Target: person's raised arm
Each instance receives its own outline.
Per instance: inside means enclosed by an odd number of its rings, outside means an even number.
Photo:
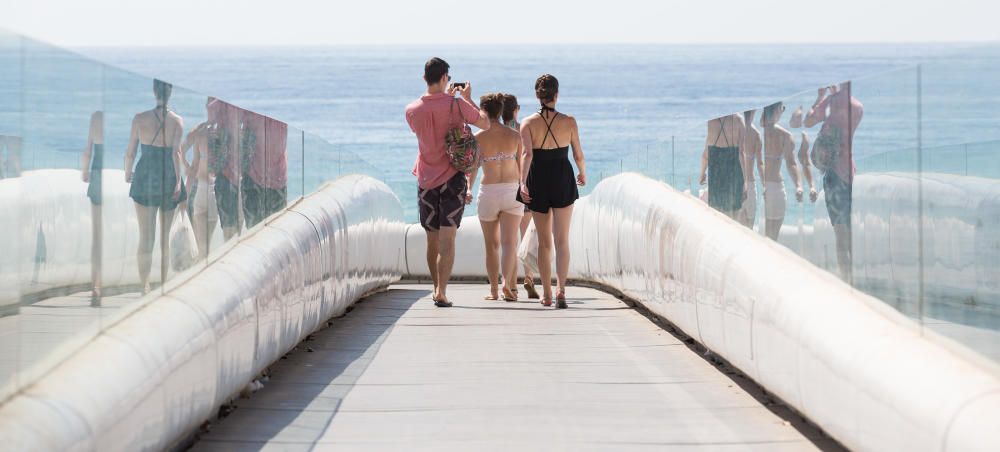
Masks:
[[[578,168],[579,172],[577,176],[577,184],[581,186],[586,185],[586,168],[584,154],[580,141],[578,126],[575,117],[569,117],[572,132],[571,139],[571,143],[574,159]]]
[[[128,183],[132,183],[133,167],[136,153],[139,142],[138,131],[138,114],[133,119],[131,127],[130,135],[125,155],[125,160],[124,164],[126,181]]]
[[[530,202],[530,193],[527,187],[527,179],[533,157],[533,145],[529,124],[529,120],[525,120],[521,125],[520,132],[522,145],[521,146],[522,157],[520,160],[520,181],[522,198],[524,202]]]
[[[486,113],[479,108],[472,100],[471,86],[471,82],[466,82],[466,86],[455,89],[461,94],[461,97],[464,102],[460,101],[459,104],[462,105],[461,112],[462,116],[469,124],[473,125],[482,130],[488,130],[490,127],[490,121]],[[475,117],[478,119],[469,122],[468,117]]]
[[[802,167],[802,171],[805,181],[809,188],[810,199],[813,203],[817,200],[818,195],[816,190],[811,168],[811,164],[808,153],[810,142],[809,135],[805,132],[801,132],[801,143],[799,148],[798,157]]]
[[[810,128],[826,119],[826,112],[829,101],[831,97],[827,95],[827,88],[819,88],[817,98],[804,120],[804,125],[806,128]]]

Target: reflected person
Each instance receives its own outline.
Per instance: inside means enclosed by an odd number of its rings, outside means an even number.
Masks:
[[[845,82],[839,85],[819,89],[816,101],[805,118],[805,127],[811,127],[822,122],[821,127],[812,150],[811,161],[823,174],[823,185],[827,211],[835,233],[838,262],[841,276],[848,284],[852,282],[851,266],[852,252],[851,221],[852,195],[852,187],[855,168],[853,157],[853,137],[862,119],[864,108],[862,103],[851,95],[851,82]]]
[[[217,98],[208,98],[208,121],[212,126],[209,130],[209,169],[215,176],[214,188],[219,219],[226,242],[239,234],[242,223],[242,213],[240,207],[240,195],[239,191],[241,174],[238,148],[240,144],[239,108]]]
[[[520,109],[516,96],[509,94],[504,94],[503,97],[504,106],[502,114],[502,118],[504,125],[516,131],[520,132],[520,123],[518,120]],[[534,284],[531,270],[527,264],[523,264],[524,275],[524,286],[529,299],[538,299],[539,295],[536,290]],[[520,232],[518,236],[523,239],[530,224],[532,216],[526,205],[524,211],[519,227]]]
[[[710,120],[707,124],[706,142],[702,157],[699,184],[708,186],[708,204],[716,210],[733,219],[742,206],[746,194],[744,188],[744,175],[746,171],[743,166],[747,160],[740,154],[745,133],[745,126],[742,115],[733,114]]]
[[[578,186],[586,185],[586,171],[584,155],[580,142],[579,129],[576,119],[572,116],[558,112],[556,106],[559,99],[559,83],[555,76],[544,74],[535,81],[536,96],[541,104],[540,110],[527,118],[521,126],[522,147],[520,200],[526,204],[531,212],[538,235],[538,267],[543,289],[542,305],[551,306],[553,298],[551,283],[551,257],[554,246],[556,258],[557,292],[555,296],[557,309],[567,308],[565,289],[567,281],[570,255],[569,234],[574,203],[579,197]],[[570,145],[579,174],[575,176],[568,154]]]
[[[800,135],[799,149],[797,155],[803,178],[809,189],[809,198],[811,202],[816,202],[818,195],[811,168],[809,153],[811,142],[808,132],[802,129]],[[802,107],[800,105],[792,114],[789,121],[789,127],[793,129],[798,129],[803,128],[803,123],[804,115]]]
[[[101,296],[102,276],[102,179],[104,155],[104,111],[96,111],[90,116],[87,144],[83,151],[81,165],[81,179],[88,184],[87,195],[91,204],[91,225],[92,229],[91,248],[91,270],[92,292],[91,301],[93,305],[99,303]]]
[[[784,110],[784,105],[779,102],[764,108],[761,119],[761,125],[764,130],[764,165],[765,171],[763,180],[764,188],[765,216],[765,233],[771,239],[777,241],[785,216],[787,208],[787,197],[783,177],[781,173],[782,161],[786,164],[788,172],[796,188],[796,199],[801,202],[803,193],[794,156],[794,140],[791,133],[782,127],[779,123]]]
[[[186,190],[182,183],[181,170],[183,166],[180,146],[183,134],[183,119],[169,108],[168,103],[173,85],[159,80],[154,80],[153,89],[156,102],[155,108],[136,114],[133,118],[128,146],[125,155],[125,172],[126,182],[131,183],[129,194],[134,202],[139,225],[138,268],[143,294],[148,293],[150,289],[149,279],[152,262],[152,254],[157,226],[157,215],[159,212],[159,228],[162,236],[160,241],[161,257],[161,281],[165,281],[169,265],[169,230],[177,205],[186,199]],[[140,147],[142,151],[137,163],[134,158]]]
[[[280,121],[246,110],[241,110],[242,131],[241,138],[241,152],[244,152],[240,191],[245,221],[248,228],[253,227],[271,215],[283,209],[287,204],[287,125]]]
[[[215,172],[211,170],[209,163],[211,156],[210,149],[219,132],[219,125],[207,121],[200,124],[188,133],[182,145],[182,153],[186,156],[187,150],[193,148],[192,161],[187,167],[186,188],[192,199],[189,203],[191,219],[198,248],[199,259],[205,259],[211,248],[211,239],[219,220],[215,190]]]
[[[744,159],[745,179],[745,199],[736,217],[737,221],[752,229],[756,220],[757,204],[757,198],[756,179],[754,175],[755,169],[762,181],[764,178],[764,167],[762,153],[762,140],[760,132],[754,124],[755,110],[749,110],[744,113],[744,122],[746,126],[746,131],[742,144],[743,148],[741,153]]]
[[[519,132],[503,126],[500,122],[505,97],[497,92],[481,96],[480,106],[491,122],[490,128],[477,133],[476,138],[480,148],[483,178],[478,195],[478,215],[485,242],[486,269],[490,285],[490,293],[484,299],[496,301],[500,297],[498,286],[501,273],[503,277],[502,297],[506,301],[517,301],[517,248],[521,219],[524,215],[524,205],[517,200],[520,177],[520,157],[522,144]],[[479,169],[471,171],[470,186],[474,185]]]

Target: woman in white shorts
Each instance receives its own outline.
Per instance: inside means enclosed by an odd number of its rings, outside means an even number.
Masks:
[[[191,220],[195,235],[200,259],[206,258],[210,249],[212,236],[219,221],[215,191],[215,175],[209,167],[211,141],[221,133],[216,125],[205,122],[199,125],[188,134],[182,145],[182,151],[185,155],[185,163],[187,150],[194,147],[192,161],[187,170],[187,186],[188,193],[193,193],[191,216]],[[196,180],[196,185],[191,185]]]
[[[799,178],[799,174],[794,155],[794,141],[791,133],[778,124],[784,109],[783,104],[779,102],[764,108],[761,120],[764,138],[764,174],[763,178],[765,211],[765,234],[772,239],[777,241],[786,211],[786,193],[781,172],[782,160],[786,162],[788,172],[796,187],[796,199],[801,202],[803,194],[803,190]]]
[[[486,266],[490,284],[490,294],[486,296],[487,301],[500,299],[499,278],[502,268],[504,283],[502,294],[504,301],[517,301],[517,249],[519,237],[519,229],[525,206],[515,198],[519,190],[520,172],[521,137],[518,132],[499,123],[504,103],[502,94],[492,93],[480,97],[480,108],[487,113],[492,127],[475,134],[481,151],[483,179],[478,194],[478,214],[484,237],[486,249]],[[473,187],[479,170],[473,170],[468,186]]]

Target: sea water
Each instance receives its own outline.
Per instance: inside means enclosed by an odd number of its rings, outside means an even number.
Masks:
[[[404,121],[403,108],[423,93],[422,64],[433,55],[448,60],[454,80],[471,80],[474,97],[497,90],[517,95],[522,118],[538,110],[532,84],[543,72],[558,76],[561,87],[559,110],[577,117],[590,181],[624,170],[639,170],[684,188],[696,187],[706,119],[783,100],[787,102],[784,123],[798,104],[808,109],[819,87],[851,78],[853,92],[865,105],[865,116],[855,141],[855,159],[907,149],[1000,139],[1000,84],[994,74],[1000,70],[1000,44],[819,45],[614,45],[506,46],[180,48],[78,48],[88,56],[144,74],[161,78],[282,120],[326,139],[334,149],[350,152],[369,163],[399,194],[410,218],[416,218],[415,181],[411,173],[416,153],[416,140]],[[914,65],[924,63],[919,76]]]

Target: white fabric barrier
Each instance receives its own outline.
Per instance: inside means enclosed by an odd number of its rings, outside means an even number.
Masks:
[[[616,288],[669,320],[811,419],[849,448],[863,450],[1000,450],[1000,379],[995,364],[953,351],[890,307],[855,290],[782,247],[725,218],[700,201],[638,174],[624,174],[604,180],[591,194],[577,203],[571,233],[571,274]]]
[[[0,255],[0,306],[17,303],[19,297],[50,289],[91,283],[92,204],[86,195],[88,184],[82,182],[79,169],[43,169],[24,172],[19,178],[0,179],[0,203],[5,211],[0,217],[0,229],[5,235],[3,246],[6,252]],[[102,281],[105,288],[140,283],[137,270],[138,226],[134,204],[128,194],[130,185],[126,183],[123,170],[105,169],[102,174]],[[158,282],[160,278],[160,246],[155,246],[152,254],[151,281]],[[212,244],[223,244],[221,228],[216,227]]]
[[[338,315],[365,293],[399,279],[401,273],[404,231],[400,201],[385,184],[364,176],[348,176],[332,182],[282,213],[190,279],[171,286],[166,295],[148,301],[96,337],[92,342],[0,407],[0,435],[7,450],[162,450],[193,430],[273,362],[333,316]]]

